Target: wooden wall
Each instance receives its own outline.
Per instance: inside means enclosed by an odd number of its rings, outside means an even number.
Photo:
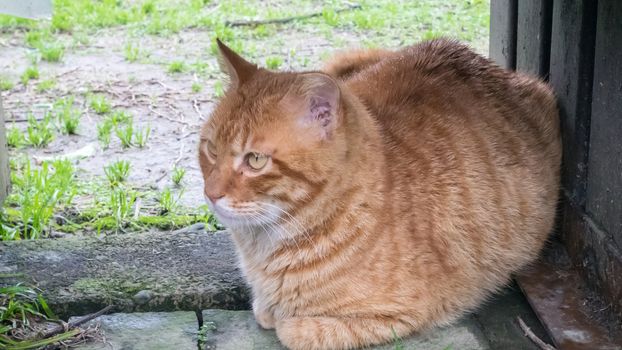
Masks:
[[[490,57],[504,67],[538,75],[547,80],[555,90],[559,103],[564,148],[562,178],[561,208],[559,218],[559,235],[574,263],[592,288],[601,295],[615,313],[622,316],[622,0],[523,0],[519,1],[491,0],[491,30]],[[516,57],[508,57],[508,53],[514,53]]]

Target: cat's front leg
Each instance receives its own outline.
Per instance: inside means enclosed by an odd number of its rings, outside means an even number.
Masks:
[[[256,321],[262,328],[267,329],[274,329],[276,321],[274,315],[273,311],[261,304],[259,297],[253,300],[252,308]]]
[[[416,321],[408,317],[372,317],[336,317],[318,316],[316,317],[293,317],[278,320],[276,326],[277,335],[282,344],[292,350],[352,349],[377,344],[385,343],[391,340],[396,336],[401,337],[409,334],[416,330]]]

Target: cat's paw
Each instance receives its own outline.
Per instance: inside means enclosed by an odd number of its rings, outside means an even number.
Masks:
[[[253,311],[256,322],[264,329],[274,329],[276,321],[274,315],[270,312],[264,309],[259,307],[253,302]]]
[[[277,336],[282,344],[287,348],[291,350],[311,350],[320,349],[317,338],[316,325],[305,324],[305,318],[288,318],[277,321],[276,326],[276,330]]]

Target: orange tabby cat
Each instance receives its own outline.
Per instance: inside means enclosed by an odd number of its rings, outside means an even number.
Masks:
[[[507,283],[511,274],[535,259],[553,227],[558,190],[561,146],[556,105],[550,89],[539,80],[501,69],[457,42],[437,39],[394,52],[378,50],[350,52],[335,58],[322,72],[272,72],[249,63],[219,42],[223,63],[231,79],[230,87],[202,129],[199,157],[208,203],[221,223],[229,228],[238,250],[242,269],[253,291],[253,310],[257,321],[263,328],[275,328],[280,341],[290,349],[348,349],[382,342],[447,323],[479,305],[489,294]]]

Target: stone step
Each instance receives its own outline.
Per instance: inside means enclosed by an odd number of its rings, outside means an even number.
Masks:
[[[105,341],[84,344],[74,349],[83,350],[130,349],[136,350],[197,349],[200,345],[203,350],[213,349],[224,350],[274,350],[285,349],[280,343],[274,331],[261,329],[256,323],[251,311],[205,310],[203,314],[204,326],[202,332],[198,331],[195,314],[188,312],[115,314],[103,316],[93,321],[100,324]],[[422,334],[395,341],[388,344],[368,348],[373,350],[414,349],[439,350],[482,350],[491,348],[478,323],[473,318],[467,317],[450,326],[436,329]]]
[[[209,308],[248,309],[249,294],[239,271],[232,242],[226,233],[155,232],[127,235],[113,235],[100,238],[92,237],[0,242],[0,275],[11,278],[0,278],[0,284],[8,285],[20,282],[36,286],[42,290],[51,308],[62,318],[95,312],[109,304],[114,304],[116,312],[167,311],[189,311]]]

